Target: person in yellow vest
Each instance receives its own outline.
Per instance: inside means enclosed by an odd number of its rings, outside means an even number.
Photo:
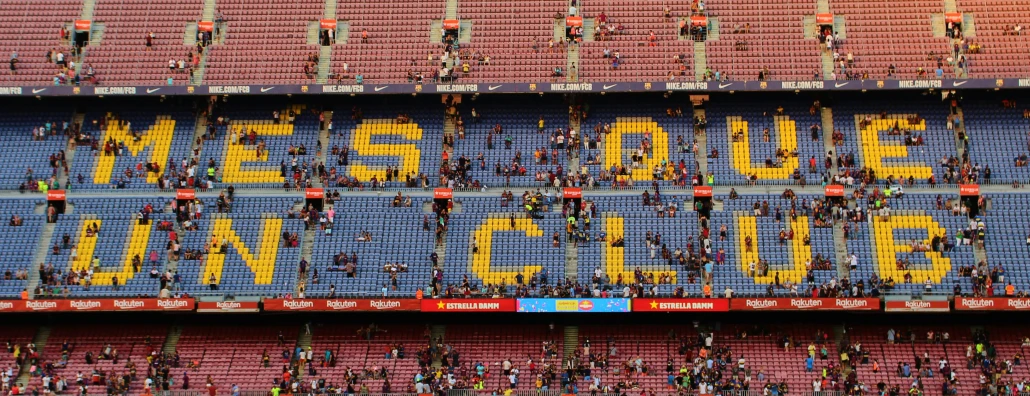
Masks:
[[[39,192],[46,193],[48,193],[47,192],[49,188],[47,184],[44,180],[40,180],[39,183],[38,188]]]

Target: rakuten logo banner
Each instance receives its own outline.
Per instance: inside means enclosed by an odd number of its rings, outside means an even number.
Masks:
[[[259,312],[259,303],[256,301],[223,301],[219,302],[197,302],[197,311],[206,313],[217,312]]]
[[[740,299],[732,299],[730,303],[730,310],[737,311],[776,310],[837,310],[842,311],[865,310],[879,310],[879,300],[875,298],[744,298]]]
[[[1030,310],[1030,299],[1024,298],[975,298],[955,297],[955,311],[995,311],[1018,310]]]
[[[909,300],[905,301],[885,301],[885,311],[890,312],[946,312],[950,311],[950,305],[948,300]]]

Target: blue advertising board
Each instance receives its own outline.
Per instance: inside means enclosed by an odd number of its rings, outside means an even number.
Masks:
[[[579,299],[573,298],[525,298],[517,300],[517,311],[521,313],[553,313],[558,312],[562,313],[569,312],[594,313],[631,312],[631,300],[627,298],[583,298]]]

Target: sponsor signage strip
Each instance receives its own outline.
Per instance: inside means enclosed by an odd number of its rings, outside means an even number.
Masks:
[[[526,298],[522,299],[518,299],[518,312],[523,313],[564,313],[568,312],[587,313],[606,313],[631,312],[632,306],[631,300],[627,298]]]
[[[410,299],[264,299],[264,311],[420,311],[420,306],[418,300]]]
[[[73,299],[51,300],[0,300],[0,312],[102,312],[125,311],[193,311],[195,307],[195,301],[191,298],[169,299],[139,298],[126,298],[124,299]]]
[[[730,310],[730,299],[720,298],[704,298],[654,299],[638,298],[633,300],[632,309],[633,312],[726,312]]]
[[[259,303],[256,301],[223,301],[219,302],[197,302],[197,312],[204,313],[240,312],[259,312]]]
[[[424,299],[420,300],[421,308],[421,312],[516,312],[516,299]]]
[[[977,298],[955,297],[954,303],[955,303],[954,309],[957,311],[1023,311],[1030,310],[1030,299],[1026,298]]]
[[[644,82],[521,83],[390,84],[262,85],[138,86],[12,86],[0,87],[0,96],[126,96],[167,95],[245,95],[332,94],[495,93],[554,93],[577,92],[655,92],[678,91],[707,92],[740,91],[803,91],[848,90],[941,89],[967,88],[972,89],[1015,88],[1030,88],[1030,78],[1006,78],[1002,79],[929,79],[907,80],[843,80],[781,81],[720,81]]]
[[[885,312],[948,312],[951,310],[949,301],[945,300],[911,300],[903,301],[894,300],[890,301],[885,301]]]
[[[868,311],[880,309],[880,300],[876,298],[735,298],[730,301],[730,311],[780,310],[815,310]]]

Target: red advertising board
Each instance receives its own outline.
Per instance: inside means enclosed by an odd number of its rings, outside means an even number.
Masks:
[[[826,310],[861,311],[880,310],[879,299],[875,298],[735,298],[730,301],[730,311],[778,310]]]
[[[196,305],[193,298],[168,299],[140,298],[127,298],[125,299],[79,299],[57,300],[8,300],[0,301],[0,312],[76,312],[81,311],[85,312],[124,311],[192,311]]]
[[[582,198],[582,188],[563,188],[563,198],[572,199],[578,198]]]
[[[582,27],[583,25],[583,18],[579,16],[570,16],[566,18],[566,26],[569,27]]]
[[[336,29],[337,25],[337,20],[333,19],[320,19],[320,25],[321,29]]]
[[[834,23],[834,18],[833,14],[827,13],[820,13],[816,15],[816,23],[820,25],[826,25]]]
[[[730,308],[730,300],[717,298],[681,298],[677,299],[673,298],[666,299],[662,298],[656,299],[637,298],[633,300],[632,307],[633,312],[727,312]]]
[[[198,23],[198,30],[204,32],[213,32],[213,22],[211,21],[201,21],[199,22]]]
[[[1030,310],[1030,299],[1026,298],[977,298],[955,297],[955,305],[954,307],[956,311],[995,311],[1018,310]]]
[[[324,189],[320,188],[306,188],[305,191],[305,199],[324,199]]]
[[[711,186],[695,186],[693,192],[694,197],[713,197],[713,190]]]
[[[708,21],[706,16],[698,15],[694,15],[690,17],[691,25],[694,26],[706,26],[708,25]]]
[[[909,300],[905,301],[885,301],[885,312],[946,312],[950,311],[950,305],[948,300]]]
[[[460,21],[457,19],[446,19],[442,21],[443,28],[447,30],[458,30],[460,27]]]
[[[435,188],[434,191],[434,199],[453,199],[453,191],[448,188]]]
[[[946,22],[959,23],[963,22],[963,17],[962,13],[954,12],[950,12],[952,13],[946,13],[944,14]]]
[[[89,31],[91,28],[91,21],[89,20],[75,20],[74,23],[74,29],[77,31]]]
[[[412,299],[264,299],[264,311],[420,311],[418,300]]]
[[[979,185],[973,184],[961,184],[959,187],[960,196],[980,196],[980,190]]]
[[[517,305],[515,299],[423,299],[421,302],[421,312],[516,312]]]
[[[176,189],[176,200],[191,200],[195,199],[195,189]]]
[[[845,195],[844,190],[844,186],[836,184],[830,184],[824,187],[824,195],[827,197],[842,197]]]
[[[205,312],[209,313],[218,312],[259,312],[259,305],[257,301],[219,301],[217,302],[197,302],[197,312]]]
[[[47,201],[62,201],[66,200],[66,194],[65,190],[49,190],[47,193]]]

